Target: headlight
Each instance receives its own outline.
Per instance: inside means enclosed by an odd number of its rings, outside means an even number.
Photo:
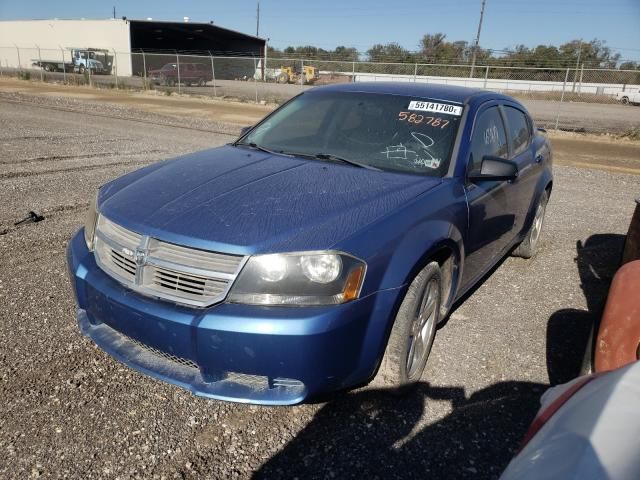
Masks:
[[[296,253],[259,255],[250,258],[235,281],[228,298],[230,302],[247,304],[268,305],[293,305],[291,306],[341,304],[359,297],[366,270],[366,264],[362,261],[344,253],[323,251]]]
[[[84,231],[84,235],[86,244],[89,251],[93,251],[94,247],[94,242],[96,225],[98,216],[96,204],[97,204],[97,193],[91,203],[86,217]]]

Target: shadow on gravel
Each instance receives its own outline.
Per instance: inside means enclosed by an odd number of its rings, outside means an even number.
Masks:
[[[509,462],[539,407],[539,397],[547,386],[526,382],[501,382],[466,397],[463,387],[433,387],[425,383],[420,384],[416,391],[402,397],[394,396],[383,390],[365,390],[349,394],[325,405],[299,434],[257,472],[254,478],[365,478],[369,479],[408,478],[428,479],[497,478]],[[443,408],[442,401],[451,403],[452,412],[434,424],[422,425],[418,423],[431,405],[438,410]]]
[[[547,366],[550,383],[553,385],[566,382],[587,371],[590,364],[593,344],[607,296],[612,278],[620,265],[625,236],[617,234],[597,234],[588,238],[584,244],[579,240],[576,245],[577,255],[575,259],[581,282],[581,287],[587,303],[587,310],[565,309],[557,311],[549,318],[547,330]]]

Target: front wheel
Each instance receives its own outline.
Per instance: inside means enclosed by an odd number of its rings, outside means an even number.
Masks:
[[[431,262],[418,274],[409,286],[395,319],[379,370],[373,382],[373,387],[384,387],[398,389],[415,386],[421,379],[435,338],[436,328],[440,318],[440,307],[442,296],[442,278],[441,271],[437,262]]]
[[[84,65],[80,65],[79,69],[78,70],[80,74],[84,74],[85,73],[85,69]]]
[[[512,255],[528,259],[533,257],[537,252],[539,242],[541,234],[545,214],[548,201],[548,192],[545,190],[542,194],[537,206],[535,216],[531,226],[524,239],[514,251]]]
[[[206,83],[206,80],[204,78],[200,78],[197,83],[198,86],[200,87],[204,87]]]
[[[630,103],[628,97],[622,97],[621,102],[622,104],[626,105]]]

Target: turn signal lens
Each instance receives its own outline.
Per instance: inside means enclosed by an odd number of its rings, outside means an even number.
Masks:
[[[364,265],[360,265],[353,269],[350,273],[347,279],[343,293],[343,302],[345,302],[358,298],[363,281],[364,277],[365,269]]]

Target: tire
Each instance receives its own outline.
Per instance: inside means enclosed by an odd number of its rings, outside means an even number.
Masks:
[[[532,258],[537,252],[538,247],[543,225],[544,218],[548,201],[548,192],[545,190],[542,194],[536,208],[536,212],[531,226],[524,239],[517,248],[513,251],[512,255],[523,258],[528,259]]]
[[[288,81],[289,79],[287,74],[283,72],[279,74],[279,75],[277,78],[277,83],[281,83],[284,84],[288,83]]]
[[[442,275],[437,262],[431,262],[418,274],[410,284],[396,316],[378,372],[371,386],[390,388],[403,392],[417,385],[423,374],[434,341],[437,325],[440,319],[440,307],[442,296]]]
[[[631,102],[629,102],[629,98],[625,96],[626,97],[622,97],[621,102],[623,105],[627,105]]]
[[[200,87],[204,87],[206,84],[206,80],[204,78],[200,78],[197,83],[198,86]]]
[[[175,86],[175,80],[171,79],[166,79],[165,82],[166,86],[171,87]]]
[[[44,71],[49,72],[51,72],[53,70],[51,66],[52,65],[46,64],[43,67]]]
[[[80,65],[78,69],[78,71],[80,74],[84,74],[85,72],[85,67],[84,65]]]

